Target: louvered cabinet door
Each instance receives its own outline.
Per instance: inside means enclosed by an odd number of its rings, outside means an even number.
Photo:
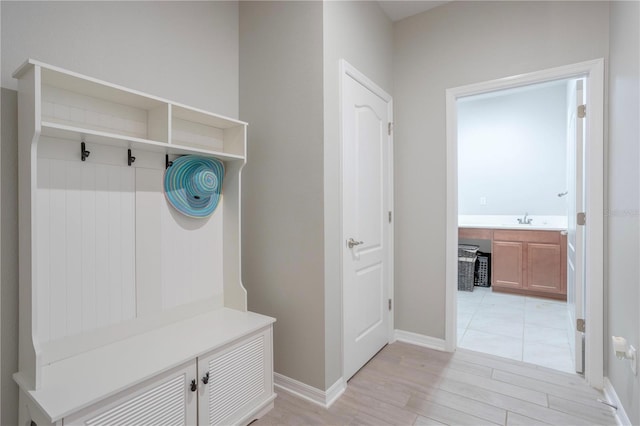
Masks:
[[[244,424],[250,422],[258,411],[273,400],[272,334],[269,327],[231,344],[226,347],[198,359],[198,373],[200,380],[198,419],[199,425],[221,425]],[[208,382],[203,387],[203,381]]]
[[[170,426],[197,425],[197,394],[190,389],[191,381],[196,379],[196,362],[194,361],[170,371],[101,402],[63,420],[63,425],[108,426]]]

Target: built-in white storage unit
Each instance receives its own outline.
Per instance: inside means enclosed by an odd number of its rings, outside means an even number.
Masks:
[[[29,59],[13,76],[19,79],[20,302],[19,371],[13,376],[20,387],[20,422],[39,424],[245,424],[268,410],[273,404],[272,323],[276,320],[247,311],[246,293],[240,277],[240,175],[246,160],[246,123],[174,103]],[[184,216],[168,204],[163,191],[164,171],[177,156],[187,154],[215,157],[224,163],[225,173],[219,206],[210,217],[198,219]]]

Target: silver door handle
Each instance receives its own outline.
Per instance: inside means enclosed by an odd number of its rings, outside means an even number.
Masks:
[[[347,244],[348,248],[352,248],[355,246],[360,245],[364,243],[363,241],[357,241],[352,238],[349,238],[349,240],[347,240]]]

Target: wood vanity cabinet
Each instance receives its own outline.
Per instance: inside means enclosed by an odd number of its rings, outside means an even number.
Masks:
[[[562,299],[566,299],[566,236],[559,231],[517,230],[493,230],[492,255],[493,266],[492,273],[494,290]]]

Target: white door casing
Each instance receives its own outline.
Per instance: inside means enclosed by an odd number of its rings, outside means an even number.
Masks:
[[[576,330],[577,319],[584,319],[584,226],[577,225],[577,212],[584,212],[584,168],[583,159],[585,118],[579,117],[577,112],[578,106],[584,104],[583,80],[571,80],[568,86],[568,101],[567,158],[568,162],[567,173],[568,206],[567,251],[567,286],[568,332],[569,340],[574,360],[575,371],[579,373],[584,372],[584,350],[583,343],[584,333]]]
[[[342,168],[342,227],[343,245],[342,249],[343,307],[343,379],[347,380],[390,341],[391,293],[392,268],[391,221],[391,154],[392,148],[390,132],[391,112],[391,97],[346,62],[341,60]]]
[[[590,195],[584,201],[588,225],[585,229],[585,293],[584,297],[586,329],[585,334],[585,379],[593,388],[602,389],[604,385],[604,324],[603,285],[604,181],[604,140],[604,59],[595,59],[589,61],[452,88],[446,90],[446,116],[447,160],[446,185],[447,191],[446,214],[446,297],[445,350],[454,351],[456,346],[457,260],[458,235],[457,176],[457,98],[554,80],[585,77],[586,108],[589,119],[585,125],[584,178],[585,192]]]

